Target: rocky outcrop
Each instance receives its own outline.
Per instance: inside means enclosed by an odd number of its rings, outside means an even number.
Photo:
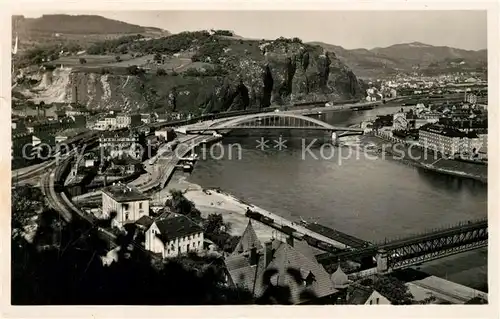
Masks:
[[[90,109],[114,109],[131,110],[144,108],[147,104],[146,98],[143,92],[143,82],[136,76],[131,76],[103,74],[82,72],[71,73],[69,82],[66,89],[67,102],[79,103],[86,106]]]
[[[335,54],[331,52],[324,52],[320,47],[305,45],[298,43],[280,43],[265,47],[266,51],[262,55],[261,60],[254,57],[239,59],[237,63],[231,67],[237,75],[237,81],[231,81],[227,82],[211,96],[205,107],[201,106],[206,112],[232,110],[240,110],[248,108],[261,108],[273,105],[279,105],[299,102],[349,99],[360,97],[363,91],[360,83],[352,71],[336,58]]]
[[[59,84],[58,90],[64,92],[64,102],[77,102],[91,109],[110,109],[151,111],[156,109],[184,111],[201,111],[206,113],[267,107],[271,105],[285,105],[296,102],[304,102],[353,99],[362,95],[361,83],[350,69],[345,66],[332,52],[326,52],[320,47],[293,41],[279,39],[275,41],[225,40],[214,45],[223,46],[225,50],[217,50],[211,61],[218,61],[214,64],[225,73],[215,76],[218,72],[208,74],[184,74],[158,75],[154,72],[134,75],[103,74],[98,71],[73,72],[65,71],[65,84],[58,80],[59,75],[48,76],[45,81],[47,88],[51,87],[50,82]],[[214,42],[209,42],[212,47]]]

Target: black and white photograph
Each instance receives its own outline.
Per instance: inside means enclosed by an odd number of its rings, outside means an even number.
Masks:
[[[52,4],[40,10],[18,10],[11,15],[10,70],[11,143],[10,288],[11,306],[104,305],[154,306],[239,305],[482,305],[488,308],[489,299],[488,231],[488,110],[497,107],[488,100],[488,50],[499,43],[488,42],[488,10],[154,10],[63,10]]]

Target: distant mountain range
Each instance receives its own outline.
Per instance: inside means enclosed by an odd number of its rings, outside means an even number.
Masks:
[[[320,42],[311,42],[311,44],[321,45],[327,51],[334,52],[340,60],[347,64],[358,76],[363,77],[377,76],[381,73],[395,73],[401,71],[405,71],[418,70],[427,72],[449,70],[478,70],[485,69],[487,65],[487,50],[482,50],[476,51],[453,48],[445,46],[434,46],[418,42],[398,44],[383,48],[375,48],[370,50],[364,49],[356,49],[348,50],[338,46]]]
[[[162,29],[149,27],[145,27],[124,22],[110,19],[95,15],[77,15],[55,14],[53,15],[44,15],[39,18],[26,18],[23,16],[13,16],[12,21],[13,31],[21,33],[51,33],[74,34],[129,34],[149,32],[165,32]]]

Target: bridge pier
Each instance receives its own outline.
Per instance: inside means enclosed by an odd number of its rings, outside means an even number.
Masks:
[[[336,131],[332,131],[331,136],[331,143],[336,146],[338,145],[338,138],[337,133]]]
[[[377,273],[384,274],[382,273],[387,273],[388,269],[388,260],[387,255],[388,257],[387,251],[383,249],[381,249],[377,252],[376,257],[377,269]]]

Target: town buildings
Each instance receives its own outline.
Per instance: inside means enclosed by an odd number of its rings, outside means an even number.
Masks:
[[[137,134],[130,132],[104,132],[99,139],[99,147],[104,155],[112,157],[120,157],[126,155],[136,159],[142,158],[142,149],[139,143],[139,138]]]
[[[393,131],[396,130],[407,130],[408,128],[408,126],[407,113],[402,112],[398,112],[393,114],[393,125],[392,127]]]
[[[134,127],[138,126],[142,124],[141,119],[141,115],[137,114],[116,113],[112,112],[100,118],[95,121],[92,128],[96,130],[114,130]]]
[[[421,127],[419,130],[419,144],[426,148],[434,150],[446,155],[455,155],[456,153],[465,154],[471,154],[476,151],[481,147],[481,143],[477,134],[473,132],[468,133],[462,132],[456,129],[444,127],[443,125],[435,124],[431,124]]]
[[[116,218],[113,220],[120,225],[137,221],[143,216],[149,215],[149,198],[133,186],[132,186],[119,183],[114,185],[107,187],[102,190],[102,212],[104,216],[111,216],[112,211],[116,213]]]
[[[37,160],[42,157],[48,156],[57,143],[61,143],[69,137],[68,131],[78,131],[81,126],[79,119],[75,119],[68,117],[60,117],[57,119],[52,119],[52,117],[38,118],[31,116],[20,117],[16,115],[12,120],[12,163],[14,167],[30,164],[32,160]]]
[[[174,213],[166,213],[154,220],[145,216],[137,223],[144,225],[146,229],[145,236],[145,248],[154,253],[161,254],[163,258],[168,258],[191,252],[199,252],[203,251],[204,239],[203,229],[189,218],[183,215]]]
[[[116,115],[116,124],[115,128],[123,128],[134,127],[142,124],[141,117],[141,115],[137,114],[130,114],[120,113]]]
[[[382,92],[381,94],[378,89],[374,87],[372,87],[366,90],[366,101],[375,101],[382,100],[383,98]]]
[[[154,119],[152,115],[148,113],[144,113],[140,114],[140,115],[142,123],[146,124],[150,124],[150,123],[154,122]]]
[[[26,132],[24,133],[20,133],[13,135],[12,136],[12,159],[17,159],[26,158],[25,154],[31,154],[32,145],[33,139],[33,135],[30,133]]]
[[[42,120],[36,121],[29,123],[25,123],[26,128],[29,133],[38,134],[40,133],[49,134],[74,126],[74,122],[67,118],[60,120]]]
[[[464,95],[464,101],[472,104],[476,104],[477,102],[477,95],[476,95],[472,93],[467,93],[467,91]]]
[[[175,133],[173,129],[171,128],[164,128],[156,130],[154,134],[158,137],[164,141],[168,142],[174,139],[175,137]]]
[[[90,112],[86,110],[82,109],[70,109],[72,110],[67,110],[65,111],[65,115],[68,117],[77,116],[79,115],[84,116],[86,117],[90,115]]]
[[[112,114],[107,114],[104,118],[104,123],[107,128],[105,129],[111,130],[116,128],[117,126],[117,119],[115,114],[111,113]]]

